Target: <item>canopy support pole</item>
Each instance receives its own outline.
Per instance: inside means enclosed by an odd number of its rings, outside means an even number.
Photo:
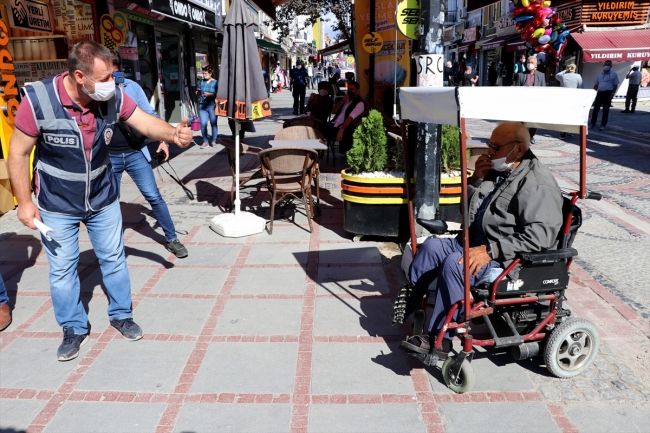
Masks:
[[[235,155],[235,189],[236,187],[235,196],[235,200],[233,206],[235,216],[239,215],[241,202],[240,197],[240,182],[239,178],[240,168],[240,149],[241,145],[240,136],[240,130],[241,126],[238,120],[234,119],[235,127],[235,148],[236,146]]]
[[[411,240],[411,248],[413,256],[415,256],[417,249],[417,241],[413,200],[411,188],[411,173],[409,159],[407,135],[407,128],[408,120],[403,120],[400,125],[401,131],[403,152],[404,168],[405,182],[407,201],[409,220],[409,225]]]
[[[462,214],[462,229],[463,251],[463,264],[464,286],[464,320],[469,322],[471,310],[470,278],[469,269],[469,225],[467,167],[467,162],[466,125],[465,118],[460,117],[460,156],[462,189],[461,192]]]
[[[580,129],[580,174],[579,197],[583,200],[586,194],[586,185],[587,181],[586,176],[586,160],[587,156],[586,152],[587,140],[587,126],[581,124]]]

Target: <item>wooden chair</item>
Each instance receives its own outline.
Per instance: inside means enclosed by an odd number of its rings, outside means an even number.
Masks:
[[[283,123],[283,128],[287,128],[295,126],[306,126],[311,127],[317,130],[321,130],[322,127],[322,123],[320,119],[313,117],[300,117],[288,120]]]
[[[263,150],[258,156],[261,162],[263,174],[266,178],[268,190],[270,195],[270,204],[271,208],[269,233],[272,235],[275,205],[288,197],[301,199],[308,219],[310,231],[312,231],[312,219],[314,215],[313,200],[311,192],[311,179],[313,178],[318,158],[318,154],[315,150],[297,147],[281,147]]]
[[[234,140],[222,138],[215,140],[226,149],[227,156],[232,177],[232,183],[230,195],[230,206],[229,210],[232,210],[234,203],[234,196],[236,185],[236,177],[235,156],[236,143]],[[239,186],[240,188],[250,181],[263,178],[263,173],[260,165],[258,165],[252,169],[244,171],[240,170],[239,177]],[[240,157],[243,155],[250,155],[257,156],[264,149],[254,146],[248,145],[244,143],[240,142]],[[241,167],[241,160],[240,162],[240,169]]]
[[[274,137],[275,140],[297,140],[316,139],[320,140],[324,143],[326,143],[323,133],[319,130],[312,127],[304,126],[293,126],[280,130]],[[320,202],[320,195],[319,180],[320,172],[318,162],[315,171],[315,182],[317,201],[318,205]],[[321,155],[319,153],[319,161]]]

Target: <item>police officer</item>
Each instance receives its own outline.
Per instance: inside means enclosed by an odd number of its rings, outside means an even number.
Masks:
[[[23,224],[34,230],[36,219],[52,229],[42,240],[50,266],[50,289],[55,317],[64,334],[57,356],[59,361],[68,361],[78,356],[80,346],[88,340],[90,329],[86,312],[80,298],[80,285],[77,269],[79,258],[78,236],[80,223],[84,223],[98,259],[107,293],[110,324],[128,340],[142,339],[142,330],[132,319],[130,280],[125,258],[121,214],[118,198],[118,185],[111,165],[107,146],[110,142],[117,122],[121,121],[154,140],[177,143],[180,147],[189,146],[192,136],[185,117],[176,128],[143,111],[115,85],[113,74],[113,53],[106,48],[92,41],[83,41],[73,46],[68,59],[68,72],[31,84],[22,89],[23,98],[15,117],[15,130],[11,139],[8,165],[13,189],[18,201],[18,217]],[[30,183],[30,154],[36,145],[34,181],[36,203],[32,202]]]

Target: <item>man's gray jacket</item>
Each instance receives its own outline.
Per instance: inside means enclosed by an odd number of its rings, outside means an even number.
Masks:
[[[492,199],[483,217],[482,228],[490,243],[493,258],[507,267],[519,252],[532,252],[557,248],[557,238],[563,222],[562,209],[562,196],[558,185],[551,173],[536,157],[529,149],[524,155],[520,164],[499,187]],[[469,206],[470,226],[478,210],[477,202],[479,198],[487,196],[494,188],[498,172],[491,170],[483,180],[471,176],[469,183],[470,202]],[[516,267],[509,276],[514,279],[518,278],[518,269]]]

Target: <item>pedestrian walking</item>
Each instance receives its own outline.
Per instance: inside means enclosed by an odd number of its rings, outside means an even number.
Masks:
[[[322,63],[319,63],[315,69],[314,70],[315,77],[316,79],[316,83],[319,84],[324,80],[324,69]]]
[[[304,64],[300,63],[297,68],[293,69],[291,74],[292,92],[294,101],[293,108],[293,114],[296,115],[303,114],[304,110],[304,101],[306,93],[306,88],[309,77],[307,72],[304,68]]]
[[[527,73],[519,73],[517,76],[516,86],[536,87],[545,87],[546,83],[544,74],[536,70],[538,64],[536,56],[529,56],[526,62]],[[530,143],[535,144],[534,136],[537,132],[537,128],[528,128],[530,135]]]
[[[463,74],[462,81],[462,86],[467,87],[477,86],[478,81],[479,77],[476,73],[472,71],[472,67],[468,65],[465,69],[465,73]]]
[[[637,97],[642,75],[639,70],[638,66],[633,66],[626,76],[626,79],[628,79],[628,87],[626,95],[625,106],[625,110],[622,111],[622,113],[634,113],[637,101]],[[631,104],[631,111],[630,108],[630,102]]]
[[[491,62],[488,68],[488,73],[487,71],[489,86],[495,86],[497,81],[498,76],[498,72],[495,66],[494,62]]]
[[[523,54],[519,57],[519,61],[515,63],[513,70],[514,71],[513,76],[513,81],[515,84],[519,81],[518,80],[520,74],[527,74],[526,58],[525,54]]]
[[[77,357],[81,346],[88,340],[90,328],[87,314],[81,299],[78,271],[79,255],[79,225],[84,223],[98,260],[107,294],[110,324],[128,340],[134,341],[142,338],[142,330],[132,319],[131,285],[125,257],[121,210],[119,205],[117,180],[110,162],[108,147],[113,136],[116,122],[121,121],[155,140],[171,142],[186,148],[192,140],[192,131],[187,127],[188,117],[184,118],[176,128],[138,108],[133,100],[114,84],[113,52],[93,41],[85,40],[73,46],[68,58],[68,71],[54,77],[27,84],[22,90],[24,95],[15,116],[15,129],[11,138],[8,164],[11,184],[18,202],[17,216],[25,226],[36,230],[35,219],[53,230],[41,237],[48,258],[52,304],[56,320],[63,329],[63,340],[57,351],[57,360],[66,361]],[[38,149],[34,176],[36,203],[32,202],[30,183],[30,155],[36,145]]]
[[[9,305],[9,300],[6,287],[3,279],[0,273],[0,331],[2,331],[8,327],[12,322],[12,318],[11,309]]]
[[[199,112],[203,142],[200,148],[205,149],[211,146],[215,147],[218,133],[217,120],[215,112],[215,99],[217,91],[218,81],[212,77],[213,69],[211,65],[202,66],[203,79],[199,83],[198,88],[196,92],[199,97]],[[212,132],[211,141],[208,137],[208,121],[210,121],[212,128]]]
[[[559,72],[556,76],[556,78],[560,84],[561,87],[572,88],[583,88],[583,81],[581,75],[575,72],[576,68],[576,64],[568,64],[564,71]],[[564,138],[567,136],[567,133],[563,132],[560,134],[560,138]],[[573,134],[568,134],[570,137]]]
[[[308,63],[307,67],[308,81],[308,85],[310,89],[313,89],[314,87],[314,72],[313,67],[311,63]]]
[[[118,197],[121,186],[121,180],[123,172],[127,172],[151,207],[155,217],[162,228],[166,239],[166,249],[179,258],[184,258],[188,256],[188,251],[178,238],[167,204],[162,197],[157,185],[151,165],[151,157],[145,142],[145,137],[120,122],[114,130],[108,148],[112,166],[117,179]],[[125,94],[129,96],[141,110],[153,116],[159,117],[150,105],[144,92],[137,82],[125,78],[123,83],[119,85]],[[162,141],[155,152],[163,152],[165,156],[164,160],[169,159],[169,151],[168,144]],[[120,72],[122,67],[120,55],[116,52],[113,63],[116,72]]]
[[[609,111],[612,100],[620,82],[616,72],[611,71],[612,63],[609,59],[603,63],[603,71],[600,72],[596,78],[594,86],[594,90],[597,90],[597,94],[593,104],[593,109],[591,119],[591,128],[595,128],[597,121],[599,112],[601,107],[603,108],[603,113],[599,130],[602,131],[606,130],[608,119]]]

